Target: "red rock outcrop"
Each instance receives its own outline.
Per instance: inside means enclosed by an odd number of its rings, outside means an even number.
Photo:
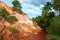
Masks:
[[[24,13],[20,14],[17,12],[12,10],[12,8],[8,6],[3,2],[0,2],[0,7],[2,7],[3,9],[3,7],[8,11],[11,16],[15,16],[18,20],[17,22],[11,24],[4,19],[1,19],[0,22],[0,40],[48,40],[46,34],[46,32],[45,34],[43,30],[42,32],[42,30],[35,22],[28,18],[28,16]],[[17,29],[19,31],[16,33],[12,33],[9,31],[9,27],[13,27]]]

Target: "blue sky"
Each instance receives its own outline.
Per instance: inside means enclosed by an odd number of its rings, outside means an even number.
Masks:
[[[52,1],[50,0],[19,0],[22,5],[22,11],[26,13],[29,17],[30,18],[37,17],[35,16],[41,15],[42,11],[42,7],[44,7],[44,4],[49,1]],[[11,0],[0,0],[6,3],[7,5],[12,6],[11,2],[13,1]]]

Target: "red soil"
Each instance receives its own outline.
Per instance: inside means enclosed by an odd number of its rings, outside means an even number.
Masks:
[[[40,32],[36,35],[34,35],[27,37],[21,40],[50,40],[46,37],[46,33],[45,33],[42,31]]]

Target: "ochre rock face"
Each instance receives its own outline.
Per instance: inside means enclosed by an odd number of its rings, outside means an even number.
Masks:
[[[12,8],[7,6],[5,3],[1,2],[0,3],[0,7],[3,7],[9,12],[10,16],[14,16],[19,20],[16,22],[11,24],[4,19],[1,19],[0,22],[0,30],[3,30],[1,31],[0,32],[0,40],[48,40],[46,36],[46,32],[45,34],[43,30],[42,32],[42,30],[35,22],[28,18],[28,16],[24,13],[20,14],[17,12],[12,10]],[[19,31],[16,33],[12,33],[9,31],[9,27],[13,27],[17,29]]]

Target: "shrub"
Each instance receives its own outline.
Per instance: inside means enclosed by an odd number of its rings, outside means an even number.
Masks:
[[[0,11],[0,16],[6,19],[9,14],[6,10],[5,8],[1,8]]]
[[[9,16],[7,19],[8,22],[13,22],[17,21],[16,17],[14,16]]]
[[[17,29],[13,27],[9,27],[9,31],[13,33],[17,33],[19,31]]]

